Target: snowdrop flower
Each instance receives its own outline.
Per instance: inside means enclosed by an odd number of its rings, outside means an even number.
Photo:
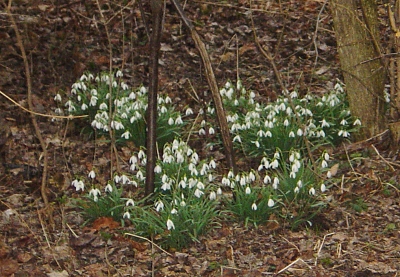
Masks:
[[[312,186],[309,190],[309,194],[311,195],[315,195],[315,190]]]
[[[124,132],[121,136],[123,138],[127,140],[129,139],[131,135],[129,131]]]
[[[162,169],[160,165],[156,165],[154,169],[154,172],[157,173],[161,173]]]
[[[186,113],[185,111],[186,116],[192,115],[194,113],[192,109],[190,108],[186,109]]]
[[[323,160],[321,163],[321,168],[327,168],[328,164],[326,161],[327,160]]]
[[[245,194],[249,195],[250,193],[251,195],[251,191],[250,187],[246,187],[245,192]]]
[[[297,187],[294,189],[294,193],[299,193],[299,187]]]
[[[274,200],[272,200],[271,197],[268,201],[268,207],[273,207],[275,204]]]
[[[209,130],[209,134],[211,135],[215,134],[215,129],[212,127],[210,127]]]
[[[294,132],[292,130],[289,134],[289,138],[290,137],[294,138],[295,136]]]
[[[332,175],[331,171],[328,171],[327,174],[327,178],[331,178],[332,176]]]
[[[211,201],[216,199],[216,192],[212,191],[209,196],[209,198]]]
[[[129,212],[125,212],[123,215],[123,218],[130,219],[131,216]]]
[[[228,178],[224,177],[223,176],[221,183],[226,186],[230,186],[230,180]]]
[[[134,199],[128,199],[126,203],[126,206],[132,205],[130,206],[135,206],[135,204],[133,200]]]
[[[138,154],[138,158],[141,159],[145,158],[146,155],[144,151],[142,150],[140,150]]]
[[[302,136],[303,135],[303,131],[300,127],[297,131],[297,136]]]
[[[88,175],[89,178],[94,179],[96,176],[95,172],[93,171],[95,170],[91,170]]]
[[[361,125],[361,121],[358,119],[356,119],[353,124],[354,126],[359,125],[360,126]]]
[[[237,142],[241,143],[242,142],[240,137],[241,136],[237,135],[233,138],[233,142],[239,141]]]
[[[92,106],[96,106],[98,98],[96,98],[98,97],[93,95],[90,100],[90,101],[89,105]]]
[[[320,189],[323,194],[326,190],[326,187],[324,183],[322,183]]]
[[[56,102],[61,102],[62,100],[62,98],[60,94],[56,94],[56,97],[55,95],[54,99]]]
[[[270,165],[271,168],[274,169],[278,168],[279,164],[277,159],[274,159]]]
[[[328,153],[326,151],[324,154],[324,159],[325,161],[329,161],[330,157]]]
[[[320,120],[321,124],[321,126],[322,128],[326,127],[330,127],[330,125],[324,118],[321,122]]]
[[[217,195],[222,195],[222,190],[223,189],[219,188],[217,190]]]
[[[108,108],[107,104],[103,102],[103,103],[100,104],[99,109],[102,110],[107,110]]]
[[[157,212],[164,210],[164,205],[162,201],[160,200],[156,202],[155,207]]]
[[[170,182],[166,182],[162,184],[161,189],[165,191],[172,189],[171,188],[171,183]]]
[[[71,185],[75,187],[76,191],[82,190],[83,192],[84,190],[84,184],[82,180],[78,180],[76,179],[74,180],[73,180]]]
[[[174,207],[171,211],[171,214],[177,214],[178,212]]]
[[[120,182],[122,179],[122,184],[124,184],[124,185],[130,182],[129,178],[124,174],[120,177]],[[139,170],[138,174],[139,172],[141,173],[141,175],[139,174],[136,175],[139,180],[142,180],[143,176],[143,173],[141,172]]]
[[[285,127],[289,126],[289,120],[287,119],[285,119],[284,124]]]
[[[89,192],[89,196],[92,195],[95,202],[99,201],[98,200],[98,196],[102,194],[101,193],[99,189],[91,189]]]
[[[113,190],[112,186],[109,184],[107,184],[105,188],[105,192],[110,192],[110,194]]]
[[[175,125],[179,125],[184,123],[183,122],[181,116],[178,116],[175,120]]]
[[[198,198],[200,198],[204,193],[204,192],[198,189],[196,189],[194,193],[194,195]]]
[[[257,210],[257,206],[256,203],[253,203],[252,206],[251,205],[252,210],[256,211]]]
[[[272,137],[272,134],[269,130],[264,133],[265,137]]]
[[[265,176],[263,182],[264,180],[264,184],[266,184],[271,183],[271,179],[270,176],[267,175]]]
[[[173,224],[172,220],[168,219],[167,222],[167,228],[168,230],[175,229],[174,222]]]
[[[350,135],[350,133],[345,130],[340,130],[338,133],[339,136],[345,137],[349,137]]]
[[[348,124],[347,120],[344,119],[339,123],[344,126]]]
[[[201,128],[199,131],[199,135],[205,135],[206,133],[204,128]]]
[[[272,185],[274,189],[278,189],[279,181],[278,177],[274,177],[273,185]]]

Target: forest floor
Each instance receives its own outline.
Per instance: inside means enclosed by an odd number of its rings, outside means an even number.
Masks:
[[[101,230],[90,226],[82,227],[82,220],[73,207],[61,200],[78,196],[71,184],[73,173],[87,174],[93,166],[94,157],[99,168],[103,168],[106,176],[110,159],[109,146],[96,144],[81,134],[79,120],[71,122],[42,117],[36,117],[48,151],[49,164],[47,192],[51,205],[45,209],[40,193],[43,159],[42,152],[29,116],[19,107],[4,98],[0,105],[0,213],[0,276],[98,276],[267,276],[271,275],[302,276],[400,276],[400,225],[399,168],[398,153],[367,141],[360,144],[349,144],[332,150],[332,155],[340,164],[336,177],[337,185],[331,188],[329,207],[319,219],[318,229],[304,228],[294,231],[282,226],[245,226],[241,223],[221,222],[221,227],[211,231],[187,249],[165,253],[142,240],[131,240],[121,234],[130,231],[129,227]],[[260,51],[255,42],[254,30],[261,45],[268,48],[288,90],[296,90],[303,95],[307,93],[322,94],[330,90],[341,77],[337,56],[336,45],[328,4],[322,0],[289,1],[255,0],[217,1],[193,0],[186,3],[185,10],[208,47],[219,85],[223,85],[228,79],[236,81],[239,75],[245,87],[254,90],[265,101],[274,101],[281,90],[271,63]],[[17,0],[12,7],[12,14],[20,31],[30,67],[34,110],[39,113],[52,114],[57,106],[53,97],[60,91],[69,91],[72,84],[87,70],[96,73],[109,67],[109,40],[112,45],[113,68],[123,68],[124,76],[132,87],[148,83],[148,36],[138,5],[133,1],[100,1],[104,22],[95,1],[53,1]],[[191,38],[171,4],[167,0],[160,60],[160,90],[170,95],[180,109],[189,106],[196,110],[210,101],[199,55]],[[4,1],[0,1],[0,90],[23,106],[27,107],[27,79],[17,40]],[[205,103],[197,103],[191,96],[194,89]],[[127,158],[131,148],[121,147],[121,158]],[[149,7],[145,3],[144,10],[147,20],[151,22]],[[386,37],[389,30],[382,28],[382,37]],[[379,11],[385,13],[383,5]]]

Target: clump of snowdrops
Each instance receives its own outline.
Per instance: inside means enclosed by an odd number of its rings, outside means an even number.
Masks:
[[[336,85],[333,91],[321,97],[309,95],[299,99],[297,92],[293,92],[279,98],[274,102],[266,104],[255,101],[256,96],[255,92],[247,92],[239,80],[236,87],[229,81],[220,91],[227,113],[227,119],[235,147],[246,156],[259,164],[258,168],[249,171],[239,172],[236,176],[230,171],[222,180],[222,184],[231,188],[236,196],[228,205],[229,209],[241,219],[247,223],[251,222],[255,224],[266,222],[273,218],[282,218],[294,229],[305,223],[312,224],[311,219],[322,211],[326,203],[325,196],[331,176],[329,169],[330,155],[324,150],[326,146],[335,145],[350,137],[351,133],[357,131],[362,122],[351,117],[341,84]],[[199,134],[205,134],[205,125],[203,121]],[[208,112],[212,115],[214,110],[209,107]],[[320,153],[315,157],[309,157],[314,153]]]
[[[158,158],[155,170],[156,178],[156,189],[151,199],[155,203],[151,205],[145,205],[143,200],[136,203],[132,198],[123,198],[123,190],[129,190],[129,186],[142,187],[146,177],[145,166],[147,161],[145,153],[142,149],[130,157],[130,174],[118,175],[103,188],[93,185],[86,196],[86,201],[80,202],[80,207],[87,220],[93,220],[100,216],[110,216],[118,221],[131,220],[137,234],[149,237],[157,237],[161,239],[161,244],[167,247],[179,249],[185,247],[192,241],[197,241],[199,236],[213,227],[219,214],[217,206],[222,191],[216,183],[215,171],[217,166],[214,160],[200,160],[198,154],[184,142],[179,140],[175,140],[171,143],[165,144],[162,156]],[[84,190],[85,186],[83,180],[75,179],[72,184],[78,190]],[[88,179],[96,175],[91,172]]]
[[[137,147],[144,146],[145,142],[146,127],[145,116],[147,108],[147,90],[143,85],[136,89],[131,89],[123,80],[123,75],[121,71],[116,71],[114,75],[104,71],[96,76],[90,73],[83,74],[77,82],[72,85],[68,100],[64,103],[64,107],[67,113],[73,115],[89,115],[89,118],[91,127],[102,135],[114,135],[117,143],[123,143],[127,141],[133,141]],[[170,97],[166,95],[160,95],[158,98],[158,110],[157,127],[158,144],[161,149],[166,142],[171,141],[182,133],[184,122],[180,113],[175,108]],[[61,94],[57,94],[54,99],[60,104],[63,102]],[[60,107],[55,110],[57,114],[63,113],[63,109]],[[191,113],[190,108],[186,113]]]

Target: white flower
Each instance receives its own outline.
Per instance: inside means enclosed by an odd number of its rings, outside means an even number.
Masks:
[[[350,133],[345,130],[340,130],[338,133],[339,136],[345,137],[349,137],[350,135]]]
[[[96,176],[95,172],[93,171],[95,170],[91,170],[88,175],[89,178],[94,179]]]
[[[321,163],[321,168],[326,168],[328,165],[327,161],[325,160],[324,159]]]
[[[88,107],[86,103],[83,103],[81,106],[81,110],[85,111]]]
[[[325,161],[329,161],[330,157],[328,153],[326,151],[324,154],[324,159]]]
[[[193,114],[193,110],[190,108],[187,109],[185,114],[187,115],[185,116],[192,115]]]
[[[181,116],[178,116],[175,120],[175,124],[178,125],[183,124],[183,122]]]
[[[264,178],[264,184],[266,184],[271,183],[271,179],[270,176],[266,175]]]
[[[200,198],[204,193],[204,192],[197,188],[194,193],[194,195],[198,198]]]
[[[103,102],[103,103],[100,104],[99,109],[102,110],[107,110],[108,108],[107,104]]]
[[[247,195],[250,194],[251,194],[251,190],[250,187],[246,187],[245,192]]]
[[[92,106],[96,106],[98,98],[98,97],[93,95],[90,100],[90,104],[88,105]]]
[[[123,138],[128,140],[131,135],[129,131],[124,132],[121,136]]]
[[[220,195],[222,195],[222,189],[220,188],[217,189],[217,194]]]
[[[199,135],[205,135],[206,133],[204,128],[201,128],[199,131]]]
[[[327,178],[331,178],[332,176],[332,175],[331,171],[328,171],[327,174]]]
[[[98,196],[102,194],[101,193],[99,189],[91,189],[89,192],[89,196],[92,195],[95,202],[99,201],[98,200]]]
[[[212,127],[210,127],[209,130],[209,134],[211,135],[215,134],[215,129]]]
[[[274,177],[273,185],[272,185],[274,189],[278,189],[279,181],[278,177]]]
[[[62,100],[62,98],[60,94],[56,94],[56,97],[55,95],[54,99],[56,102],[61,102]]]
[[[274,200],[272,200],[271,197],[268,201],[268,207],[273,207],[275,204]]]
[[[129,212],[125,212],[123,215],[123,218],[125,218],[129,219],[130,217],[130,213]]]
[[[76,179],[72,181],[71,185],[75,187],[76,191],[82,190],[83,192],[84,190],[84,184],[82,180],[78,180]]]
[[[303,185],[302,180],[300,180],[297,182],[297,186],[300,188],[302,188]]]
[[[156,202],[155,207],[157,212],[161,211],[160,210],[162,211],[164,209],[164,205],[162,201],[160,200]]]
[[[277,159],[274,159],[270,165],[271,168],[274,169],[278,168],[279,164]]]
[[[210,201],[211,200],[215,200],[216,198],[216,192],[212,191],[209,196]]]
[[[174,121],[175,122],[173,118],[169,118],[168,123],[170,125],[174,125]]]
[[[241,136],[237,135],[233,138],[233,142],[239,141],[237,142],[241,143],[242,142],[240,137]]]
[[[174,207],[171,211],[171,214],[177,214],[178,212]]]
[[[315,195],[315,190],[312,186],[309,190],[309,194],[311,195]]]
[[[303,134],[303,131],[300,127],[297,131],[297,135],[300,136],[304,135]]]
[[[257,210],[257,206],[256,203],[253,203],[252,206],[251,205],[252,210],[256,211]]]
[[[162,169],[160,165],[156,165],[154,169],[154,172],[157,173],[161,173]]]
[[[110,192],[111,193],[113,189],[111,185],[109,184],[107,184],[105,188],[105,192]]]
[[[289,138],[290,137],[294,138],[295,136],[294,132],[292,130],[289,134]]]
[[[361,125],[361,121],[358,119],[356,119],[353,124],[354,126],[359,125],[360,126]]]
[[[135,204],[133,200],[134,199],[128,199],[126,203],[126,206],[130,206],[128,205],[134,206]]]
[[[285,119],[284,124],[285,127],[289,126],[289,120],[287,119]]]
[[[322,193],[324,193],[326,191],[326,187],[324,183],[322,183],[320,188]]]
[[[322,128],[326,127],[330,127],[330,125],[324,118],[321,122],[320,120],[321,124],[321,126]]]
[[[347,120],[344,119],[339,123],[344,126],[348,124]]]
[[[294,189],[294,193],[299,193],[299,187],[297,187]]]
[[[123,77],[123,74],[121,70],[119,70],[117,71],[115,76],[118,77]]]
[[[168,230],[175,229],[174,222],[173,224],[172,220],[168,219],[167,222],[167,228]]]

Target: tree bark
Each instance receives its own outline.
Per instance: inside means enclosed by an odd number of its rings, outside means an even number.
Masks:
[[[364,139],[378,134],[385,128],[384,105],[384,86],[386,77],[385,70],[380,58],[381,54],[378,38],[378,22],[377,9],[375,0],[331,0],[331,9],[336,35],[338,51],[344,78],[347,89],[348,98],[352,115],[360,119],[364,127],[360,133],[356,135],[356,139]]]
[[[147,159],[146,170],[145,196],[146,196],[154,192],[155,186],[154,182],[155,180],[155,174],[154,170],[156,162],[156,144],[157,138],[156,134],[157,106],[158,84],[158,65],[159,59],[160,41],[162,29],[163,3],[162,0],[151,0],[151,5],[153,21],[153,28],[150,43],[150,79],[148,97],[147,122],[146,152]]]

